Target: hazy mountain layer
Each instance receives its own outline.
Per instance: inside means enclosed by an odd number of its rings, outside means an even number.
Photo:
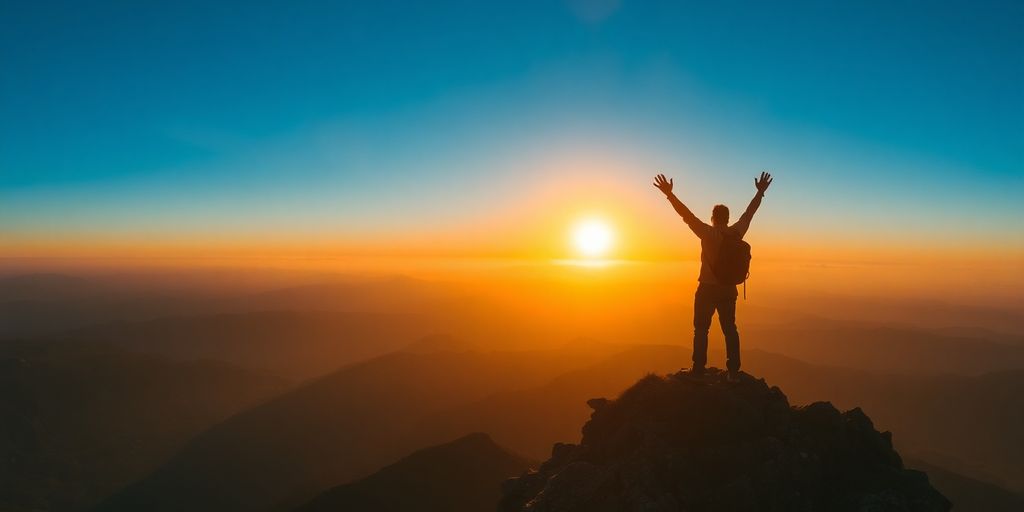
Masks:
[[[259,312],[164,318],[137,322],[126,322],[96,326],[68,333],[63,337],[77,341],[109,341],[131,350],[156,354],[177,360],[216,359],[251,368],[268,371],[290,379],[301,380],[328,373],[344,365],[382,355],[412,343],[422,330],[422,325],[408,315],[373,313],[263,311]]]
[[[956,511],[976,512],[1019,512],[1024,510],[1024,495],[1009,491],[991,483],[965,476],[935,465],[917,460],[911,459],[904,461],[908,467],[926,472],[932,485],[952,502]]]
[[[593,363],[598,357],[571,351],[532,351],[526,352],[457,353],[445,352],[426,354],[396,353],[345,368],[302,386],[274,400],[240,414],[198,436],[167,465],[108,500],[101,510],[263,510],[287,508],[302,504],[329,487],[360,478],[417,449],[456,437],[441,437],[419,427],[425,417],[460,404],[474,402],[503,389],[536,386],[571,368]]]
[[[4,511],[36,510],[81,510],[97,503],[100,499],[159,467],[197,433],[241,410],[282,391],[285,383],[274,377],[213,361],[177,363],[97,344],[32,343],[6,343],[0,346],[0,507]]]
[[[168,464],[108,502],[108,509],[154,508],[180,509],[265,510],[298,505],[328,488],[360,478],[417,449],[472,432],[489,432],[500,445],[542,459],[553,442],[578,440],[578,427],[587,417],[586,399],[601,395],[611,396],[650,371],[670,372],[685,364],[688,351],[678,346],[640,346],[606,357],[579,351],[395,354],[345,368],[235,417],[202,434]],[[752,351],[745,354],[746,368],[786,387],[796,404],[831,398],[844,409],[861,405],[880,428],[894,431],[894,443],[905,450],[947,453],[985,467],[1008,484],[1014,482],[1019,435],[1024,423],[1017,412],[1024,409],[1023,397],[1014,391],[1024,386],[1024,375],[1012,373],[978,377],[924,377],[888,376],[812,365],[774,354]],[[964,411],[963,415],[950,414],[949,410]]]

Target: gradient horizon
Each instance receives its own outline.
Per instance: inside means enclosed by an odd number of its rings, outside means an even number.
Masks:
[[[361,5],[215,5],[188,2],[142,5],[55,3],[3,4],[0,45],[6,69],[0,83],[0,258],[28,260],[95,258],[393,258],[484,258],[555,260],[573,257],[569,230],[583,218],[602,218],[616,229],[611,258],[633,260],[694,259],[699,249],[650,181],[659,171],[675,178],[677,195],[704,219],[715,203],[727,203],[737,217],[753,194],[752,178],[767,168],[777,177],[749,231],[758,257],[772,261],[888,263],[939,262],[1008,269],[1021,281],[1024,257],[1024,45],[1024,5],[1012,2],[961,2],[844,6],[797,2],[785,6],[736,3],[711,7],[600,0],[495,4],[374,2]]]

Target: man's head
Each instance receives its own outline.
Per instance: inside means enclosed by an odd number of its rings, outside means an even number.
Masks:
[[[714,206],[712,213],[712,224],[715,226],[727,226],[729,221],[729,209],[725,205],[719,204]]]

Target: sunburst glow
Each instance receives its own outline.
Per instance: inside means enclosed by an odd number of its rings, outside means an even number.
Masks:
[[[579,223],[574,228],[572,232],[572,240],[575,248],[580,255],[589,258],[599,258],[606,255],[610,250],[614,240],[614,236],[613,231],[607,223],[600,220],[591,219]]]

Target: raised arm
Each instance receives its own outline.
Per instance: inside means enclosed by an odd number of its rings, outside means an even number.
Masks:
[[[711,228],[709,225],[703,222],[686,207],[675,195],[672,190],[673,186],[673,180],[665,178],[664,174],[658,174],[655,179],[654,186],[663,192],[675,210],[683,219],[693,232],[699,237],[703,237]]]
[[[760,205],[765,192],[772,181],[771,175],[766,172],[762,172],[760,178],[755,179],[756,194],[749,204],[747,208],[736,223],[732,225],[732,229],[741,239],[749,228],[750,223],[755,213]]]

